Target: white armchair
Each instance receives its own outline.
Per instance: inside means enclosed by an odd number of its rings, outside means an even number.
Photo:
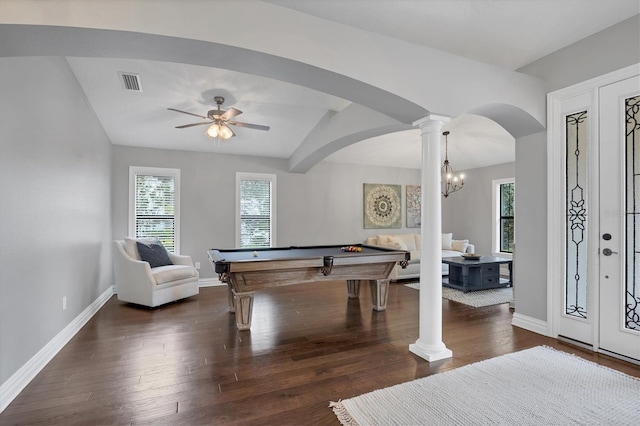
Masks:
[[[159,266],[151,268],[149,262],[141,261],[134,240],[129,239],[125,240],[114,240],[113,249],[114,275],[118,300],[150,307],[154,307],[191,296],[199,294],[199,275],[192,262],[191,257],[169,253],[173,265]]]

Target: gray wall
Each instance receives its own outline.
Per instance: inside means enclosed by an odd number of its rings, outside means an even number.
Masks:
[[[519,69],[520,72],[538,77],[545,80],[545,86],[549,92],[575,84],[640,62],[640,14],[579,41],[529,64]]]
[[[113,237],[118,240],[128,235],[128,166],[168,167],[181,169],[181,232],[180,252],[191,256],[194,262],[201,262],[201,278],[215,277],[206,255],[206,249],[235,247],[235,186],[236,172],[267,173],[276,174],[276,245],[345,244],[362,242],[369,236],[389,231],[363,229],[363,183],[381,183],[402,185],[403,197],[403,228],[406,224],[404,200],[405,184],[417,185],[420,181],[420,171],[413,169],[372,167],[322,162],[305,174],[286,173],[288,165],[286,160],[183,151],[173,151],[115,146],[113,166]],[[417,231],[401,228],[392,231],[396,233]]]
[[[461,190],[442,199],[442,222],[443,232],[452,232],[455,239],[469,239],[474,245],[477,253],[490,254],[492,250],[492,181],[496,179],[515,178],[515,163],[508,163],[498,165],[461,171],[465,176],[465,185]]]
[[[111,145],[64,58],[0,58],[0,344],[0,383],[3,383],[50,341],[111,285],[110,238],[111,234],[110,189]],[[62,310],[62,296],[67,296],[67,310]]]
[[[516,183],[515,204],[515,242],[516,248],[514,258],[514,288],[516,307],[516,312],[522,315],[546,321],[547,317],[547,278],[546,274],[547,254],[547,224],[546,217],[547,213],[546,144],[546,131],[522,138],[516,139],[516,162],[517,166],[515,170]]]

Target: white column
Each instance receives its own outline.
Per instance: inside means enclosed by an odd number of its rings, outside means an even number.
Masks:
[[[440,176],[441,136],[443,124],[449,121],[448,117],[432,114],[412,124],[420,127],[422,140],[421,208],[421,241],[419,309],[419,336],[415,343],[408,346],[411,352],[430,362],[452,357],[452,351],[447,348],[442,340],[442,268],[441,264],[442,248],[442,229]]]

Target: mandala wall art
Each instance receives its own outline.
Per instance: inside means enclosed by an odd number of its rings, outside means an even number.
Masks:
[[[364,218],[364,228],[401,228],[402,224],[401,199],[401,185],[370,184],[364,183],[364,210],[363,214]]]
[[[406,185],[406,228],[420,228],[421,222],[421,187],[413,185]]]

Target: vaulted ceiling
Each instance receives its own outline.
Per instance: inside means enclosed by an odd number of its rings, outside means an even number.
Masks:
[[[333,93],[325,93],[300,85],[212,66],[117,57],[68,56],[67,60],[111,141],[118,145],[289,158],[326,115],[344,110],[353,103]],[[552,1],[500,0],[417,1],[411,0],[269,0],[268,3],[329,21],[440,50],[506,69],[513,70],[639,13],[639,1],[556,0]],[[460,115],[444,126],[449,131],[449,154],[459,170],[514,161],[514,140],[507,132],[491,120],[475,115]],[[329,155],[328,161],[416,168],[420,167],[420,139],[418,129],[408,129],[367,139]],[[215,107],[213,96],[225,96],[224,109],[232,106],[243,111],[236,121],[268,125],[269,132],[237,127],[233,128],[237,136],[226,142],[214,143],[204,136],[205,125],[175,130],[178,125],[199,122],[199,118],[166,110],[174,108],[202,115]],[[138,74],[142,92],[125,91],[120,79],[121,72]]]

